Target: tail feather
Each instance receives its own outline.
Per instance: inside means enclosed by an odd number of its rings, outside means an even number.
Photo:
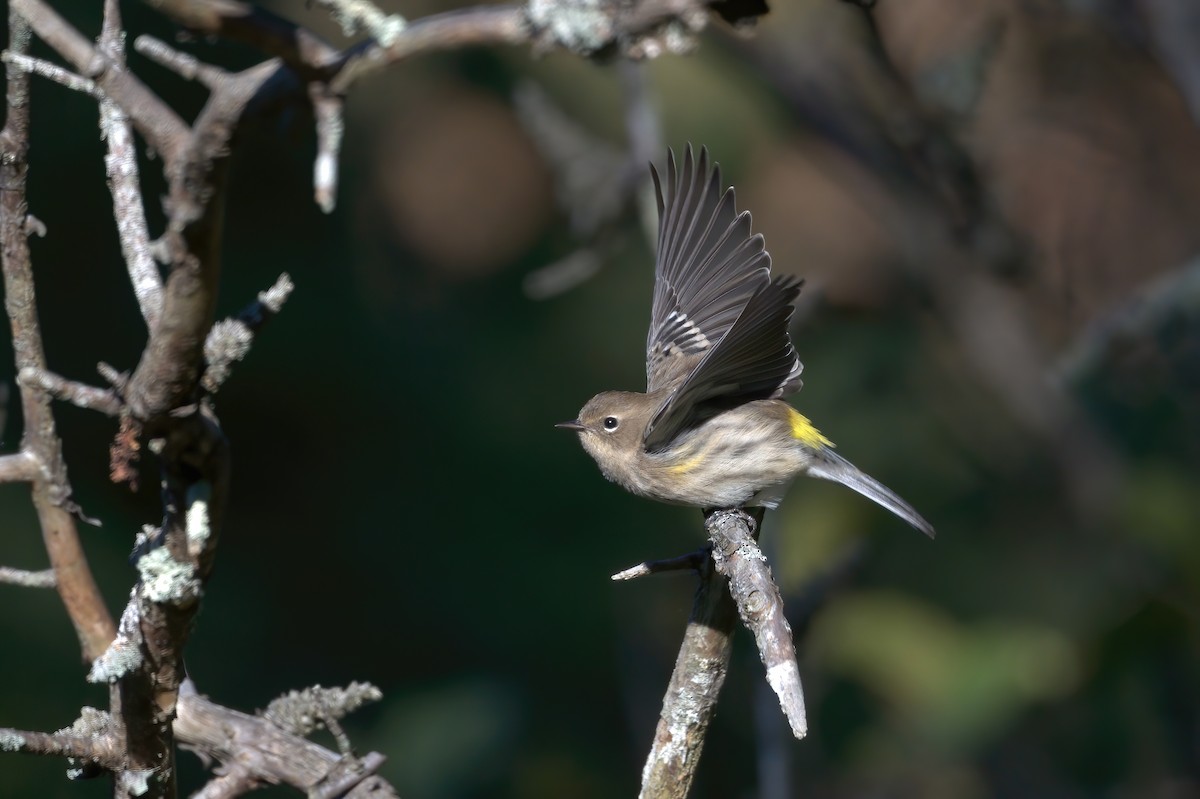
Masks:
[[[916,512],[910,505],[889,489],[860,470],[847,460],[831,450],[823,449],[806,471],[810,475],[840,483],[867,497],[890,511],[932,539],[936,536],[933,526]]]

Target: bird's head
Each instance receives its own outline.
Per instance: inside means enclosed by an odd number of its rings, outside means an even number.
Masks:
[[[598,394],[586,403],[575,420],[559,423],[556,427],[577,431],[583,446],[610,479],[619,479],[641,451],[644,431],[659,402],[656,398],[636,392],[610,391]]]

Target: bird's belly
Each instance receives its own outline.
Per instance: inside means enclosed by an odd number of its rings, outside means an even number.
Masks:
[[[690,437],[663,453],[647,454],[648,468],[642,485],[630,486],[635,492],[668,503],[711,508],[724,508],[762,505],[773,508],[779,502],[793,478],[803,469],[810,457],[803,448],[790,441],[782,440],[775,431],[768,428],[761,431],[740,427],[736,437],[702,435]]]

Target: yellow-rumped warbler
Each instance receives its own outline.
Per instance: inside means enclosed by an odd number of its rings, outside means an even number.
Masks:
[[[805,417],[781,399],[800,390],[802,366],[789,340],[788,325],[802,281],[790,276],[772,279],[762,234],[750,235],[751,214],[736,212],[733,188],[722,191],[718,165],[709,170],[707,149],[702,148],[696,164],[689,144],[680,173],[669,150],[665,191],[657,170],[652,167],[659,213],[656,275],[650,328],[647,340],[647,393],[608,391],[591,398],[575,419],[557,426],[578,431],[583,447],[596,461],[604,475],[635,494],[666,502],[710,509],[755,506],[775,507],[796,475],[803,474],[839,482],[872,499],[932,538],[935,529],[904,500],[833,451],[834,445]]]

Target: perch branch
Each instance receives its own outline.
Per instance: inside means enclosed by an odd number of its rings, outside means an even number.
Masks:
[[[767,680],[776,694],[796,738],[803,738],[808,731],[803,694],[791,631],[783,612],[783,602],[764,556],[756,541],[758,525],[744,511],[717,511],[709,515],[707,526],[713,545],[713,559],[717,570],[729,579],[729,587],[744,625],[753,633],[763,663],[767,672]]]

